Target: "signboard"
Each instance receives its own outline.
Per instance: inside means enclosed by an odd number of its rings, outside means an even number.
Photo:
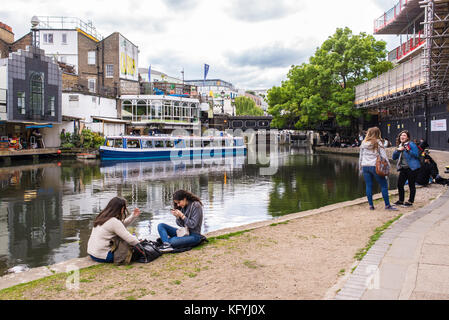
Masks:
[[[119,35],[119,52],[120,74],[120,78],[128,80],[138,81],[138,70],[137,72],[138,64],[138,48],[133,44],[121,35]]]
[[[446,119],[442,119],[440,120],[432,120],[431,123],[431,131],[447,131],[447,123]]]

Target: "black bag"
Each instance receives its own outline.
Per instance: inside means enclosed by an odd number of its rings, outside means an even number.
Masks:
[[[133,247],[133,250],[132,261],[143,263],[148,263],[154,260],[160,256],[162,255],[162,253],[157,247],[156,243],[152,241],[148,240],[144,240],[140,242],[140,243]]]

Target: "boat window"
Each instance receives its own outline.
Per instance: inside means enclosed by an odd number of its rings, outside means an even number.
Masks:
[[[143,140],[142,143],[142,147],[145,148],[153,148],[153,141],[151,140]]]
[[[119,148],[123,148],[123,139],[115,139],[115,142],[114,147]]]
[[[166,147],[168,148],[172,148],[174,146],[174,142],[171,140],[167,140],[166,143]]]
[[[211,143],[211,141],[209,140],[203,140],[202,143],[203,143],[202,146],[205,147],[209,147]]]
[[[164,146],[164,141],[162,140],[154,140],[154,147],[157,148],[163,148]]]
[[[176,140],[175,141],[175,147],[178,148],[185,148],[186,146],[184,142],[184,140],[180,139]]]
[[[235,146],[243,146],[243,140],[241,139],[236,139],[234,140]]]
[[[225,145],[226,147],[230,147],[234,145],[233,141],[234,143],[234,140],[232,139],[226,139],[225,141]]]
[[[106,144],[107,147],[113,147],[114,145],[114,139],[107,139]]]
[[[140,148],[140,141],[136,139],[131,139],[133,140],[129,139],[131,140],[127,140],[127,148]]]
[[[193,140],[193,147],[197,148],[201,148],[202,146],[202,141],[198,139],[199,140]]]

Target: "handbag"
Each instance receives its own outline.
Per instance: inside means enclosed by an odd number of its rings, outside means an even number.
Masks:
[[[189,229],[186,227],[181,227],[176,230],[177,237],[179,237],[188,236],[189,234]]]
[[[132,253],[132,257],[131,261],[139,262],[142,263],[146,263],[150,262],[154,260],[162,255],[162,252],[158,250],[157,243],[150,240],[143,240],[138,244],[133,247]]]
[[[382,177],[385,177],[389,175],[390,167],[388,160],[381,157],[379,150],[378,153],[379,153],[376,160],[376,174]]]

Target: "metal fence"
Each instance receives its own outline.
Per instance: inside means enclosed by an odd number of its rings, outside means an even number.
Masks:
[[[94,37],[99,40],[102,40],[103,38],[93,25],[91,20],[87,22],[87,23],[80,19],[76,17],[51,16],[50,16],[38,16],[39,22],[38,29],[74,29],[78,28]]]
[[[374,31],[375,33],[379,30],[383,28],[397,17],[405,7],[408,4],[406,3],[410,0],[400,0],[395,6],[383,14],[378,18],[374,21]]]
[[[355,87],[355,104],[360,105],[376,99],[383,98],[394,94],[398,94],[426,83],[426,76],[424,68],[422,66],[422,53],[409,61],[403,63],[391,70],[373,79]]]

